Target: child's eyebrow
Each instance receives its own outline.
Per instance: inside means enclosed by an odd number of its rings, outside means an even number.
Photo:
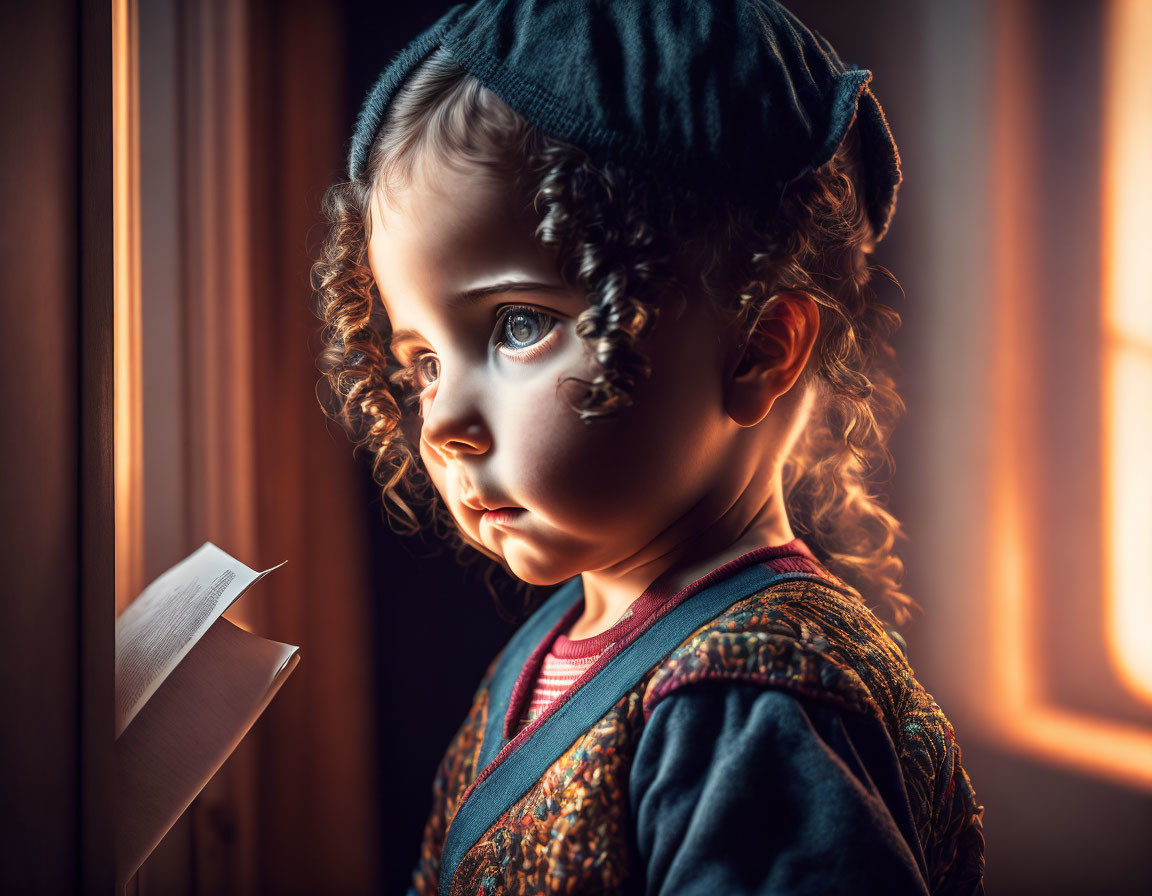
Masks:
[[[475,304],[488,296],[499,294],[526,292],[544,292],[556,294],[566,293],[567,289],[563,285],[521,280],[503,280],[491,284],[470,288],[449,296],[445,303],[448,310],[458,310]],[[392,332],[389,342],[389,347],[394,353],[408,342],[418,341],[422,338],[417,330],[403,329]]]
[[[471,288],[460,292],[450,297],[446,303],[449,308],[456,309],[470,305],[488,296],[495,294],[514,292],[542,292],[560,293],[566,291],[564,286],[557,284],[549,284],[532,281],[514,280],[504,280],[492,284]]]

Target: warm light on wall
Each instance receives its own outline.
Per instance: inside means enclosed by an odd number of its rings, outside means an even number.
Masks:
[[[141,314],[139,144],[139,102],[137,68],[137,19],[134,0],[115,0],[112,5],[113,122],[114,370],[114,414],[115,568],[117,612],[122,611],[143,586],[143,495]]]
[[[1152,280],[1148,276],[1147,255],[1152,239],[1152,165],[1149,154],[1152,138],[1152,7],[1148,0],[1111,0],[1107,34],[1105,81],[1103,216],[1104,232],[1103,371],[1105,519],[1102,527],[1109,650],[1122,682],[1141,698],[1152,702],[1152,465],[1149,454],[1152,444]]]
[[[1003,743],[1052,761],[1152,789],[1152,730],[1062,707],[1052,702],[1043,677],[1039,636],[1044,606],[1037,571],[1043,535],[1033,514],[1039,487],[1034,453],[1042,430],[1036,417],[1042,383],[1037,379],[1036,223],[1036,84],[1032,76],[1034,52],[1028,0],[1012,0],[996,5],[995,138],[992,190],[995,222],[994,421],[991,460],[989,547],[991,592],[990,675],[995,698],[981,704],[986,722]],[[1152,134],[1152,4],[1144,0],[1111,0],[1107,32],[1104,232],[1105,392],[1102,410],[1106,459],[1103,543],[1110,651],[1126,686],[1152,698],[1152,604],[1152,473],[1147,452],[1152,443],[1152,317],[1149,282],[1138,257],[1149,241],[1147,209],[1152,206],[1152,178],[1145,159]]]

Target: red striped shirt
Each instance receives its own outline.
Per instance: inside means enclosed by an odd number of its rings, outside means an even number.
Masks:
[[[572,640],[562,633],[558,635],[543,660],[536,679],[525,717],[521,719],[519,727],[523,727],[539,716],[555,701],[560,698],[609,647],[647,619],[663,603],[667,596],[659,592],[646,592],[629,606],[623,615],[612,627],[594,637]],[[817,571],[809,559],[812,555],[806,545],[797,538],[792,541],[774,548],[781,553],[766,563],[779,571]]]

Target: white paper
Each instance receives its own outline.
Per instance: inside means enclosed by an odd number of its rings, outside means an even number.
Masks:
[[[157,578],[119,617],[116,624],[116,737],[120,736],[145,704],[209,628],[250,586],[278,566],[262,572],[252,570],[211,543],[207,543]]]
[[[264,639],[242,629],[222,617],[190,649],[119,738],[116,745],[117,783],[117,884],[125,884],[240,742],[299,661],[298,647]]]

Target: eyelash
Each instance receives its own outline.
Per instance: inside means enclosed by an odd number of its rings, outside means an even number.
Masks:
[[[531,360],[543,351],[543,344],[558,322],[557,317],[540,309],[529,306],[516,305],[502,307],[498,313],[493,333],[501,335],[494,344],[498,350],[524,361]],[[439,379],[439,360],[431,351],[418,355],[393,376],[393,380],[403,386],[412,402],[418,401],[421,395]],[[510,346],[506,340],[509,321],[515,313],[536,319],[541,330],[534,340],[520,347]],[[422,365],[434,366],[435,374],[421,374]]]

